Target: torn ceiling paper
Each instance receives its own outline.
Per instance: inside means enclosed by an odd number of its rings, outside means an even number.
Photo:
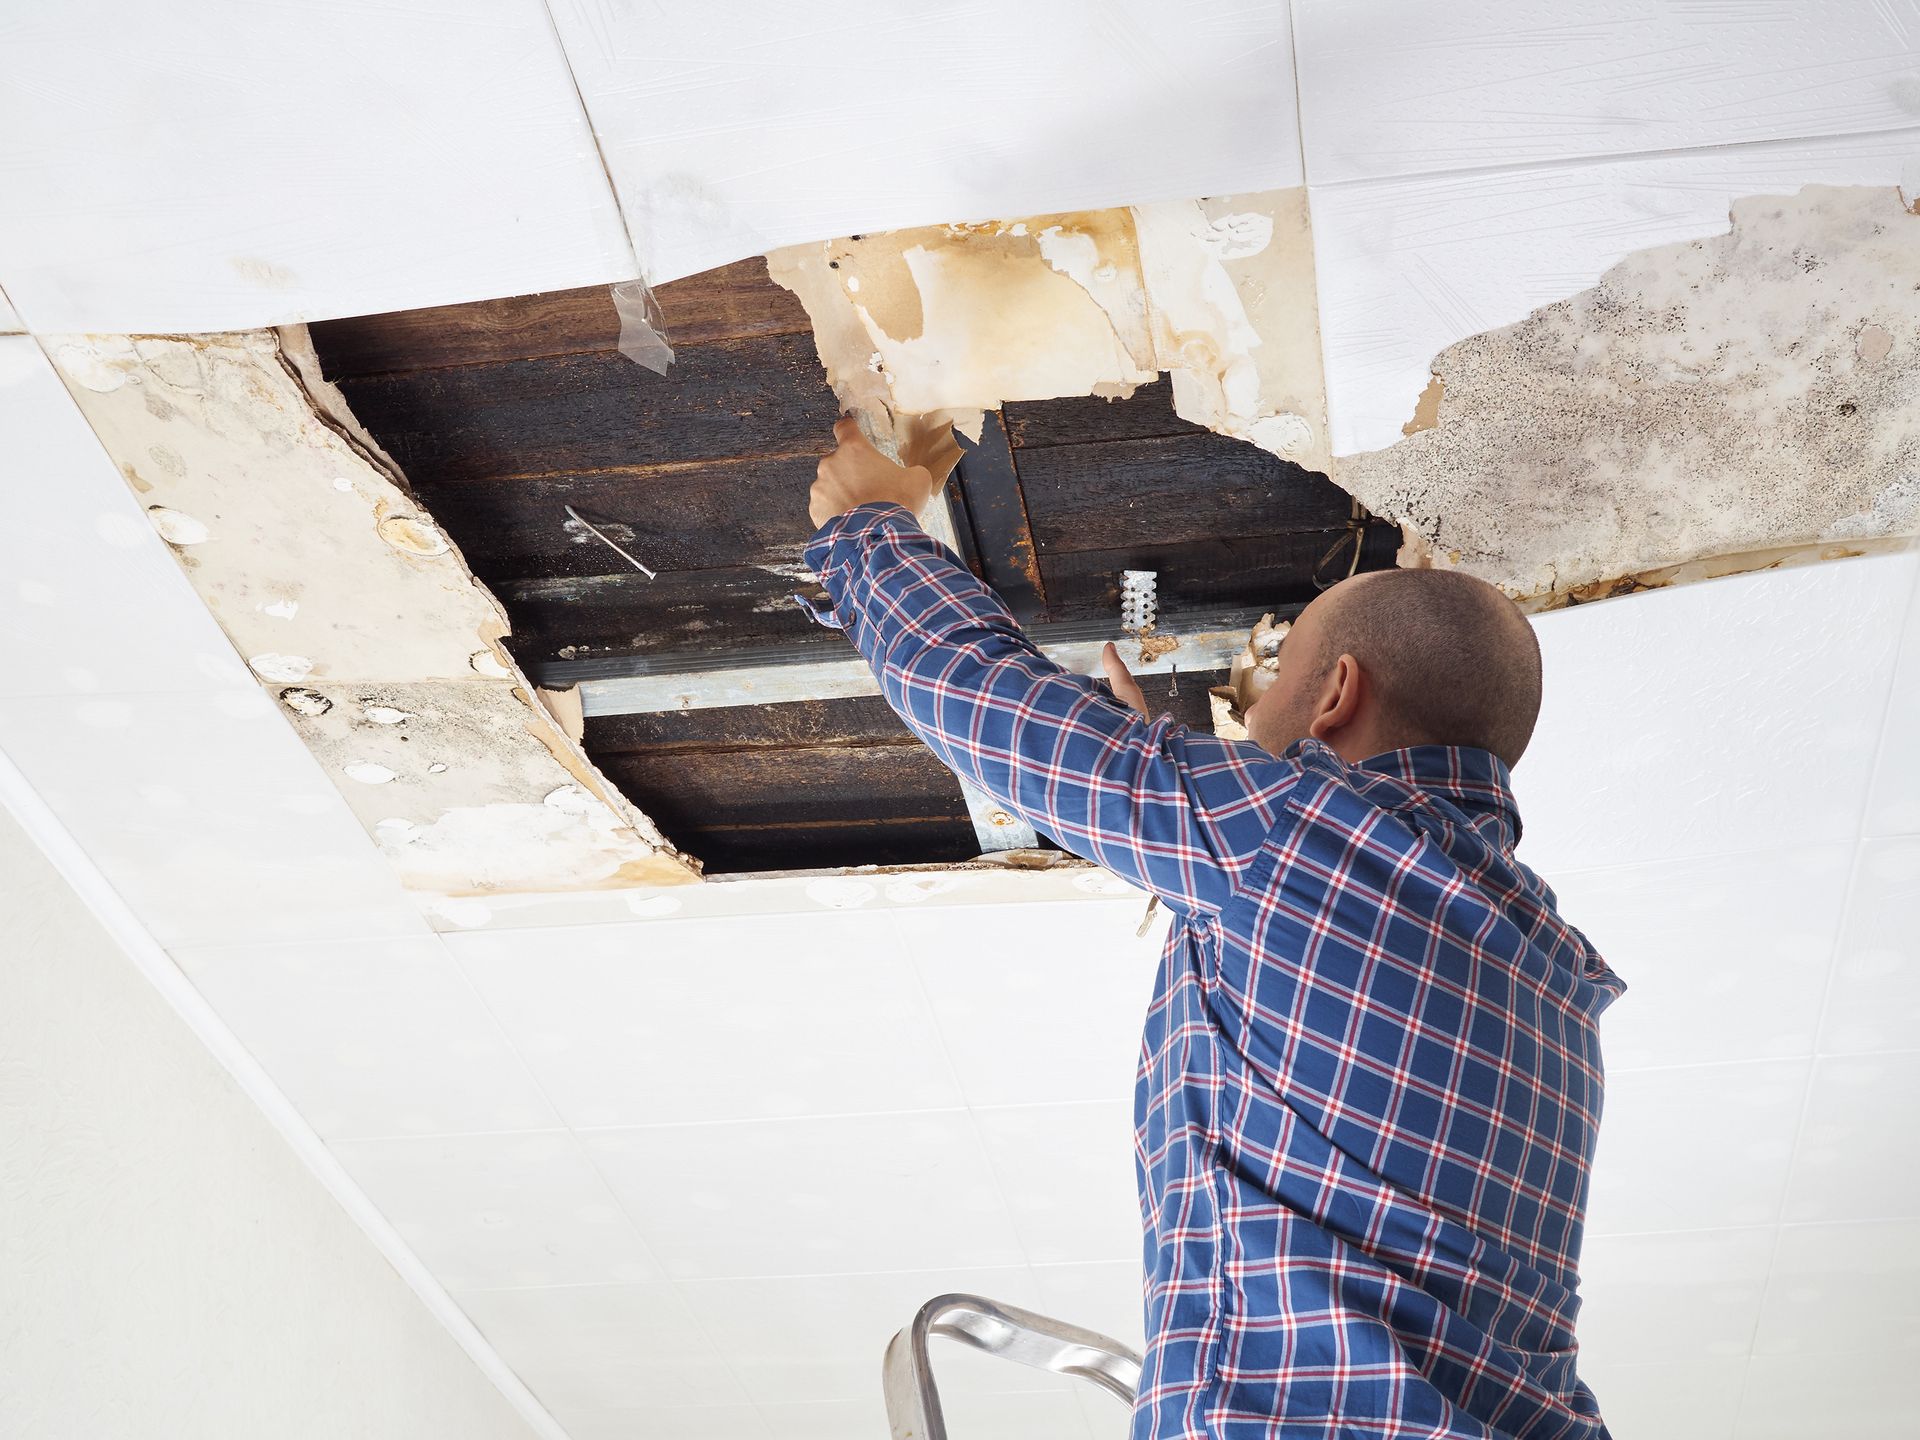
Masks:
[[[771,277],[797,295],[808,311],[828,377],[843,405],[860,413],[877,440],[891,435],[897,416],[948,416],[977,436],[979,412],[1006,402],[1088,394],[1121,398],[1170,371],[1179,415],[1313,469],[1327,466],[1325,411],[1306,192],[1298,188],[1261,194],[872,234],[778,250],[768,256]]]
[[[264,688],[310,746],[409,888],[444,895],[676,884],[698,874],[597,771],[498,643],[508,630],[506,615],[325,386],[311,392],[297,369],[303,333],[254,332],[182,337],[50,336],[47,346],[71,393],[193,583]]]

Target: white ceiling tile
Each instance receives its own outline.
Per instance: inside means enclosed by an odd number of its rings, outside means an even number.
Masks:
[[[1748,1361],[1743,1358],[1690,1361],[1686,1363],[1603,1366],[1590,1363],[1583,1353],[1580,1376],[1595,1393],[1611,1434],[1636,1440],[1728,1440],[1733,1435]]]
[[[4,291],[0,291],[0,333],[17,333],[23,331],[24,327],[17,313],[12,306]]]
[[[1920,836],[1867,840],[1860,846],[1819,1038],[1822,1054],[1912,1048],[1920,1041],[1920,951]]]
[[[545,931],[470,932],[446,938],[569,1123],[583,1128],[958,1106],[962,1099],[922,989],[884,914],[825,912],[813,915],[649,922]]]
[[[1413,0],[1295,0],[1299,85],[1309,173],[1317,184],[1329,181],[1913,127],[1916,107],[1911,78],[1920,61],[1920,28],[1905,5],[1749,6],[1674,5],[1668,0],[1507,0],[1485,7],[1436,7]]]
[[[589,1285],[461,1292],[454,1297],[506,1363],[555,1414],[748,1404],[720,1348],[707,1336],[673,1284],[658,1282],[627,1285]]]
[[[1809,1061],[1789,1060],[1639,1071],[1609,1077],[1589,1201],[1588,1234],[1595,1235],[1744,1226],[1774,1222],[1778,1217],[1806,1089]]]
[[[1027,1310],[1042,1310],[1031,1272],[1025,1266],[975,1271],[920,1271],[687,1281],[680,1287],[710,1336],[732,1359],[734,1370],[751,1399],[766,1404],[868,1399],[877,1394],[881,1360],[892,1337],[909,1324],[924,1303],[944,1293],[968,1293]],[[942,1393],[1066,1389],[1072,1384],[1066,1378],[992,1357],[937,1336],[928,1352]]]
[[[1916,584],[1908,610],[1900,653],[1889,698],[1880,756],[1867,808],[1864,831],[1868,836],[1920,835],[1920,747],[1912,738],[1920,734],[1920,583]]]
[[[1043,1105],[977,1110],[976,1118],[1030,1262],[1037,1264],[1131,1260],[1140,1262],[1144,1234],[1133,1162],[1132,1108],[1130,1102],[1096,1102],[1071,1105]]]
[[[583,0],[561,0],[552,8],[647,271],[658,282],[791,243],[869,230],[1272,189],[1301,183],[1288,5],[1274,2],[1195,8],[1135,0],[1077,0],[1044,6],[987,0],[964,12],[857,0],[837,8],[829,25],[807,7],[756,6],[749,24],[729,8],[685,5],[632,9]],[[927,99],[930,67],[938,67],[938,101]]]
[[[1577,1323],[1583,1366],[1590,1364],[1598,1375],[1622,1365],[1729,1360],[1748,1354],[1777,1232],[1772,1226],[1757,1228],[1589,1238],[1582,1257],[1582,1309]]]
[[[271,701],[253,689],[205,694],[104,694],[87,697],[0,698],[0,748],[15,762],[96,864],[164,946],[428,934],[427,928],[363,828]]]
[[[443,1285],[453,1290],[648,1281],[662,1277],[627,1216],[569,1131],[334,1141],[332,1151]]]
[[[1146,937],[1136,937],[1146,902],[1130,900],[1073,906],[1041,905],[977,907],[962,911],[895,911],[905,954],[914,957],[968,1102],[978,1106],[1126,1098],[1132,1093],[1144,1022],[1166,935],[1164,907]]]
[[[966,1111],[941,1111],[591,1132],[582,1138],[669,1275],[686,1278],[1017,1265],[1024,1260],[1005,1202]]]
[[[198,596],[34,340],[25,336],[0,336],[0,428],[9,450],[7,524],[0,528],[0,696],[255,688],[252,678]]]
[[[1920,1128],[1912,1118],[1920,1113],[1920,1051],[1823,1058],[1816,1061],[1783,1218],[1798,1222],[1920,1217]]]
[[[1341,456],[1398,442],[1429,379],[1433,357],[1457,340],[1519,321],[1531,311],[1591,287],[1604,271],[1631,251],[1727,233],[1731,201],[1744,196],[1795,191],[1807,184],[1894,185],[1920,140],[1910,135],[1789,143],[1603,163],[1448,176],[1442,175],[1313,187],[1311,205],[1317,282],[1333,451]]]
[[[1915,1433],[1914,1368],[1911,1363],[1889,1364],[1883,1355],[1821,1357],[1794,1363],[1777,1359],[1755,1360],[1751,1365],[1735,1435],[1737,1440],[1810,1440],[1844,1436],[1844,1440],[1911,1440]]]
[[[1033,1270],[1040,1292],[1042,1313],[1116,1339],[1138,1351],[1144,1351],[1144,1281],[1142,1260],[1133,1261],[1034,1265]]]
[[[178,949],[173,956],[207,1000],[322,1136],[330,1139],[554,1128],[558,1121],[465,978],[433,937],[406,940],[321,942]]]
[[[1901,612],[1920,560],[1911,553],[1841,561],[1680,586],[1534,617],[1545,663],[1545,700],[1533,742],[1514,775],[1525,832],[1518,856],[1543,874],[1720,853],[1773,852],[1854,840],[1865,800]]]
[[[1895,1221],[1783,1226],[1754,1347],[1756,1356],[1865,1355],[1909,1356],[1920,1363],[1920,1218]]]
[[[177,11],[79,0],[38,10],[8,28],[7,70],[33,82],[0,91],[0,135],[6,136],[8,186],[0,206],[0,269],[14,303],[36,331],[212,331],[423,306],[617,280],[632,273],[631,250],[550,22],[539,0],[427,0],[407,6],[279,6],[220,0]]]
[[[1631,1069],[1811,1054],[1855,848],[1844,843],[1778,852],[1701,858],[1549,876],[1564,916],[1583,931],[1628,985],[1628,993],[1607,1010],[1600,1024],[1608,1074]]]
[[[776,1440],[757,1407],[749,1405],[719,1405],[715,1406],[658,1406],[611,1409],[562,1409],[554,1412],[569,1440]]]
[[[991,1394],[959,1393],[940,1397],[949,1434],[956,1440],[1088,1440],[1092,1433],[1086,1428],[1072,1391],[1052,1391]],[[778,1440],[879,1440],[890,1432],[875,1366],[873,1399],[761,1405],[761,1411]],[[1123,1426],[1103,1432],[1103,1440],[1119,1440]]]

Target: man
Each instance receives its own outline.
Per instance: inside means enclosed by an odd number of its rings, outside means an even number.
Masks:
[[[929,469],[886,461],[847,419],[812,491],[809,563],[897,712],[950,767],[1074,851],[1160,895],[1176,916],[1147,1020],[1136,1094],[1136,1157],[1145,1226],[1147,1350],[1133,1440],[1302,1440],[1306,1437],[1499,1437],[1503,1440],[1603,1440],[1596,1399],[1576,1375],[1577,1262],[1603,1083],[1596,1018],[1623,987],[1582,936],[1558,917],[1552,892],[1512,856],[1521,829],[1507,781],[1539,713],[1540,654],[1526,620],[1497,590],[1456,572],[1394,571],[1359,575],[1314,600],[1285,637],[1274,684],[1245,712],[1251,742],[1228,742],[1142,715],[1045,659],[1022,635],[1001,603],[914,522],[936,485]],[[1109,649],[1112,687],[1143,712],[1138,690]]]

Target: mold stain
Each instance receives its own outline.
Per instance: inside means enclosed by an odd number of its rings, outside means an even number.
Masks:
[[[1735,202],[1727,234],[1634,252],[1590,289],[1442,351],[1405,439],[1386,449],[1335,460],[1332,476],[1372,511],[1401,523],[1407,541],[1401,562],[1463,567],[1538,607],[1592,600],[1695,577],[1700,562],[1799,550],[1816,557],[1896,543],[1920,531],[1920,265],[1920,231],[1892,188],[1811,186],[1792,196],[1756,196]]]

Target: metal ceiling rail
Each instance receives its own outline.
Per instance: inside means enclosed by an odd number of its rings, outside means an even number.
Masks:
[[[577,683],[586,717],[865,696],[881,693],[870,668],[843,638],[823,631],[818,645],[782,645],[730,651],[666,652],[654,655],[553,663],[530,667],[532,678],[546,689]],[[1259,612],[1210,609],[1192,611],[1160,627],[1154,633],[1179,639],[1178,647],[1145,663],[1139,662],[1130,641],[1112,620],[1031,624],[1024,631],[1051,660],[1076,673],[1099,674],[1101,648],[1110,640],[1119,644],[1130,669],[1137,675],[1168,674],[1176,667],[1195,674],[1226,668],[1244,649]]]

